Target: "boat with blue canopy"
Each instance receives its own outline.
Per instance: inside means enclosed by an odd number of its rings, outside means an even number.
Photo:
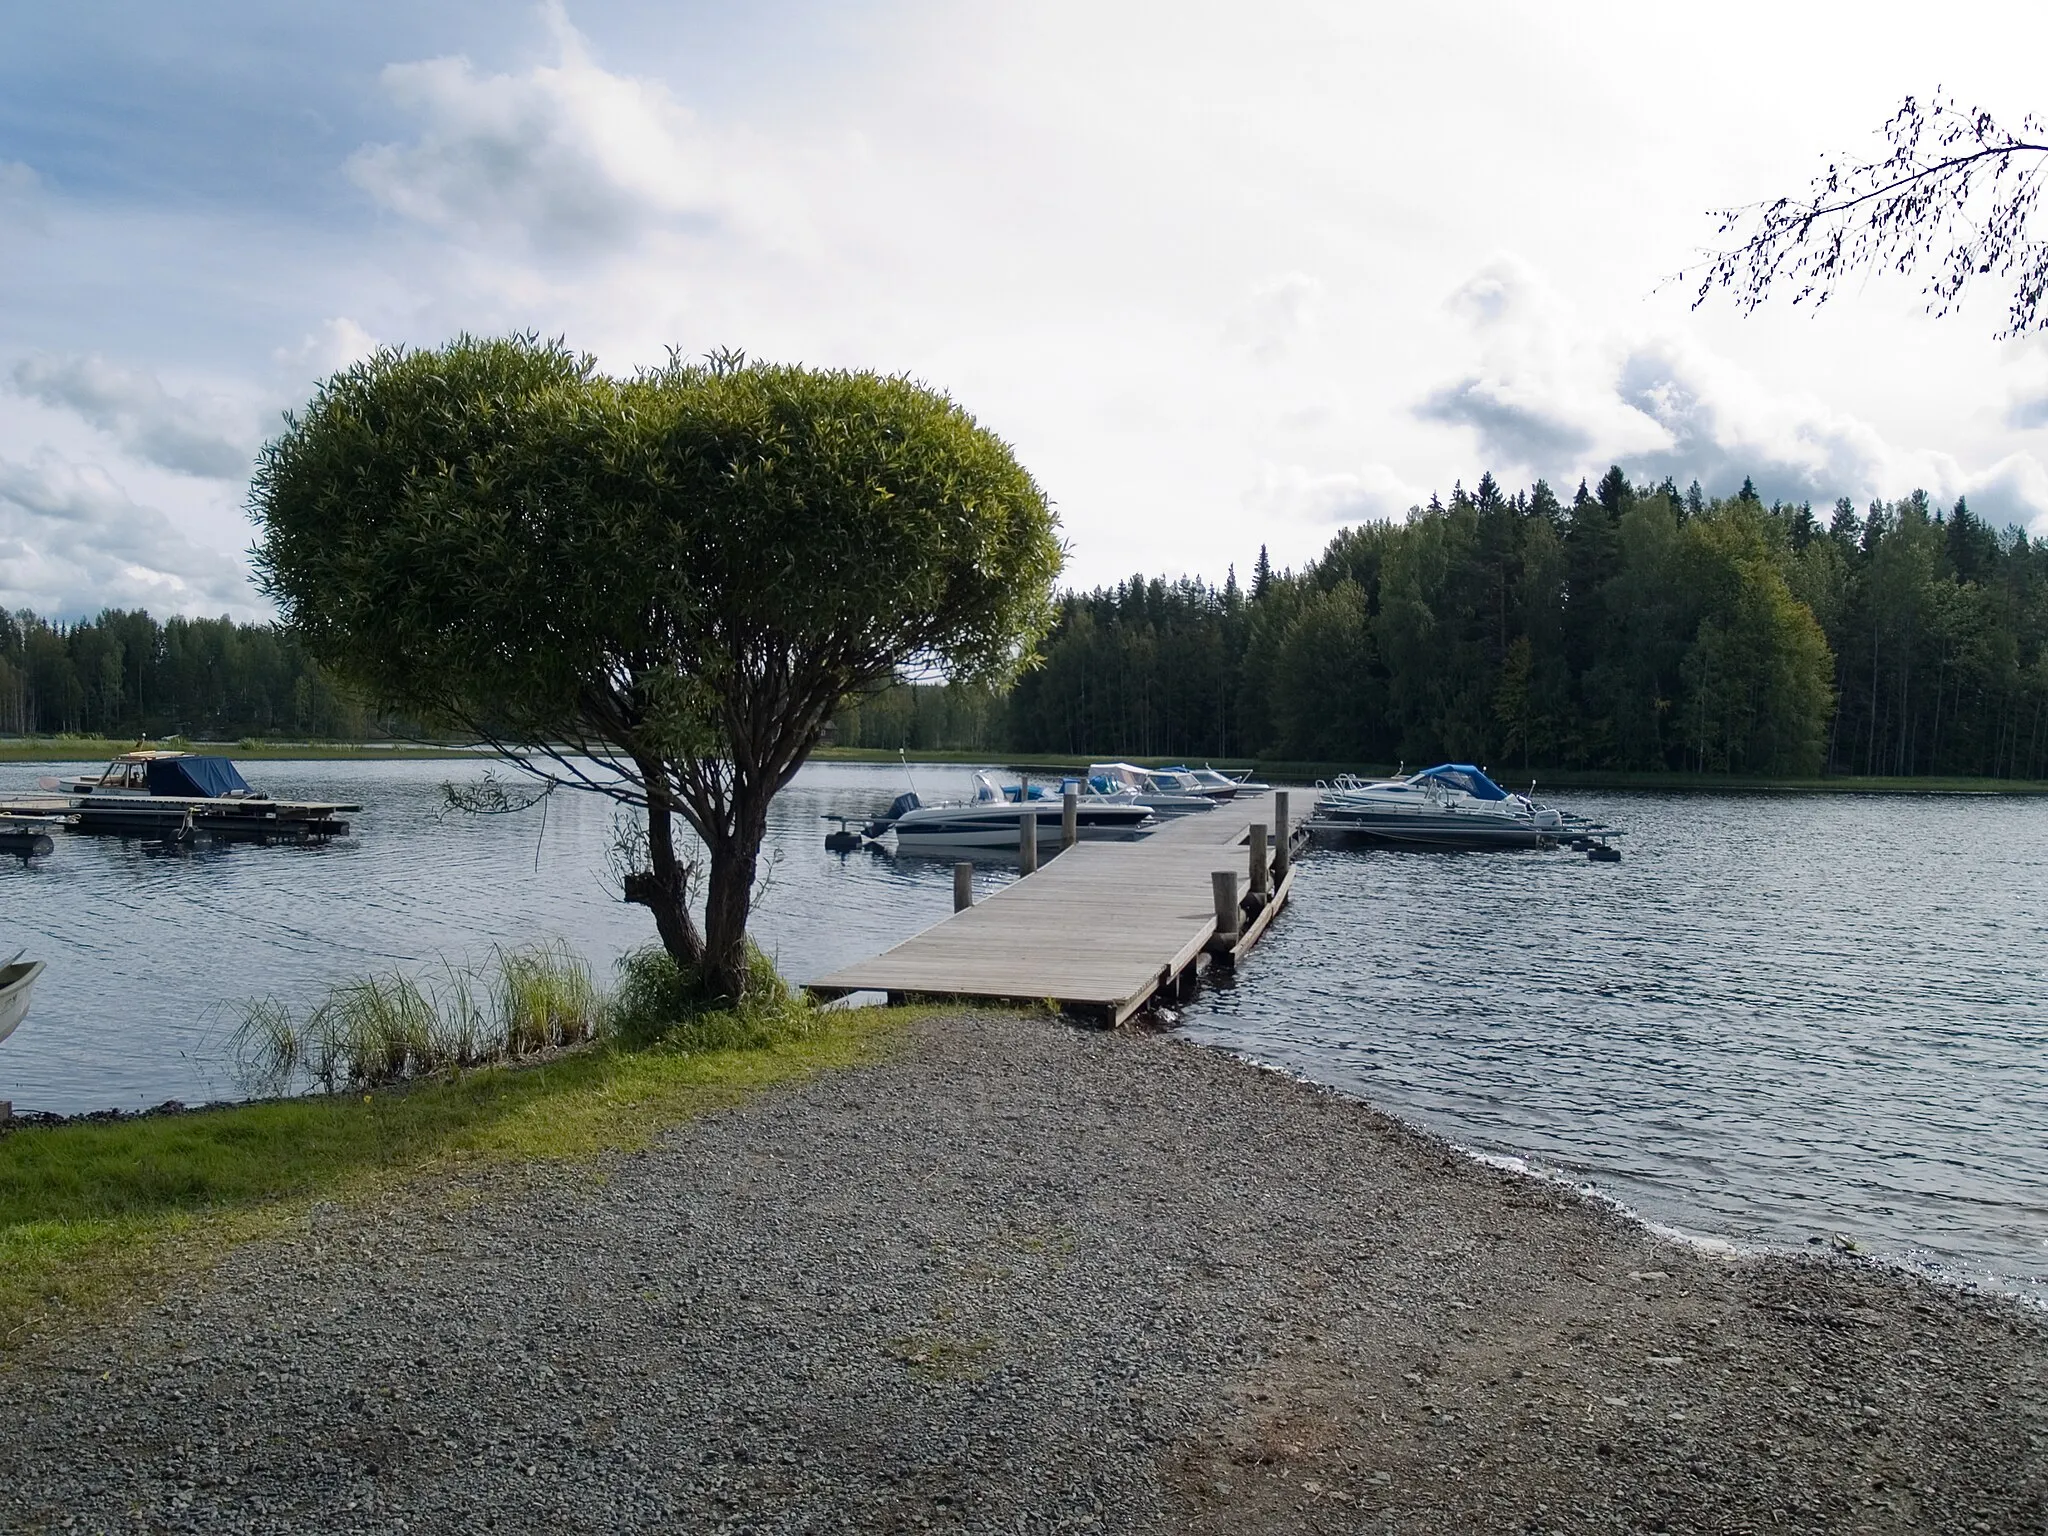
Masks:
[[[1319,797],[1309,826],[1316,832],[1339,840],[1402,847],[1445,849],[1538,848],[1569,844],[1584,846],[1613,834],[1611,829],[1500,787],[1478,764],[1445,762],[1406,777],[1369,781],[1345,776],[1330,784],[1318,784]]]
[[[342,814],[361,810],[354,804],[278,801],[252,788],[230,758],[178,750],[140,749],[117,756],[99,774],[77,776],[55,785],[70,797],[71,824],[81,831],[160,836],[176,839],[204,835],[218,839],[265,842],[326,842],[351,830]]]

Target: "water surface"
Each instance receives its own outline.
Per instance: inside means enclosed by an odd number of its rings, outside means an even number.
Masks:
[[[1303,862],[1292,904],[1230,990],[1212,992],[1187,1015],[1189,1033],[1346,1089],[1471,1146],[1591,1182],[1649,1217],[1695,1233],[1788,1246],[1841,1232],[1894,1257],[2048,1293],[2048,800],[1941,796],[1581,796],[1567,803],[1632,831],[1618,866],[1561,853],[1432,854],[1320,851]]]
[[[244,1001],[271,995],[292,1004],[315,1000],[327,985],[381,970],[485,959],[492,945],[564,937],[607,980],[619,955],[655,940],[647,912],[621,904],[608,870],[616,807],[593,795],[563,792],[519,816],[477,816],[446,810],[441,785],[482,776],[481,763],[252,762],[246,774],[258,788],[281,797],[363,803],[350,837],[323,848],[221,846],[177,854],[151,841],[60,835],[55,854],[28,866],[0,857],[0,957],[22,946],[48,963],[26,1022],[0,1049],[0,1095],[22,1110],[134,1109],[173,1099],[195,1103],[238,1094],[227,1042]],[[872,815],[905,787],[904,769],[813,763],[775,801],[754,934],[792,976],[811,976],[886,948],[951,913],[951,864],[824,851],[822,814]],[[912,772],[927,799],[971,794],[971,770],[918,765]],[[21,789],[70,765],[0,764],[0,788]],[[989,889],[1015,875],[993,867],[977,877]]]
[[[1591,1183],[1649,1217],[1688,1232],[1791,1247],[1839,1232],[1886,1256],[2048,1297],[2048,801],[1973,797],[1570,796],[1567,803],[1629,829],[1624,863],[1600,866],[1568,853],[1425,854],[1318,851],[1303,860],[1294,901],[1229,989],[1209,992],[1186,1016],[1188,1034],[1346,1089],[1471,1147]],[[483,772],[477,763],[252,764],[253,782],[279,795],[363,801],[354,837],[324,849],[233,846],[179,854],[139,841],[68,836],[36,867],[0,860],[0,954],[24,945],[49,963],[27,1023],[0,1048],[0,1099],[63,1112],[235,1095],[227,1043],[240,1003],[265,995],[300,1004],[371,970],[483,957],[491,945],[562,936],[606,974],[619,954],[653,939],[645,912],[621,905],[606,873],[614,809],[588,796],[557,794],[543,814],[481,818],[443,811],[440,784]],[[807,978],[888,947],[951,911],[950,863],[824,851],[822,813],[873,814],[905,786],[900,768],[811,764],[776,802],[756,932],[788,974]],[[969,769],[914,768],[927,800],[971,791]],[[0,788],[29,786],[49,766],[7,765]],[[981,869],[985,889],[1015,872]]]

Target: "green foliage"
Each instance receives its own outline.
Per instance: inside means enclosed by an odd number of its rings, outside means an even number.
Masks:
[[[1048,587],[1061,562],[1050,508],[1008,449],[947,398],[904,378],[723,361],[610,380],[556,342],[461,339],[433,352],[386,351],[331,379],[262,456],[256,483],[259,577],[311,652],[394,705],[461,720],[485,718],[532,737],[590,733],[589,688],[613,692],[638,740],[679,756],[730,750],[776,685],[802,691],[778,706],[827,714],[850,694],[910,670],[941,669],[957,680],[1006,678],[1046,627]]]
[[[132,742],[143,734],[159,739],[174,732],[216,739],[268,735],[363,738],[381,727],[368,711],[333,683],[294,641],[269,624],[236,623],[228,618],[173,618],[160,622],[146,613],[107,609],[93,619],[66,624],[28,613],[0,613],[0,735],[84,733]]]
[[[1050,589],[1063,557],[1049,503],[1007,447],[947,397],[902,377],[751,363],[732,354],[612,380],[587,358],[530,337],[458,340],[431,352],[384,351],[329,380],[260,457],[254,488],[258,578],[308,652],[384,706],[463,728],[569,784],[603,789],[647,810],[647,872],[628,872],[627,897],[650,907],[667,950],[736,998],[745,985],[744,930],[767,809],[844,703],[908,676],[997,687],[1028,662],[1050,619]],[[675,850],[669,818],[680,815],[709,852],[701,938],[690,908],[693,871]]]
[[[624,956],[619,963],[620,979],[612,998],[608,1017],[611,1033],[624,1045],[638,1049],[658,1042],[689,1050],[760,1049],[782,1041],[805,1038],[823,1025],[824,1013],[782,979],[768,957],[751,943],[748,947],[749,983],[738,1003],[725,1003],[702,975],[678,963],[663,947],[649,946]]]
[[[609,1005],[584,962],[560,940],[494,950],[487,966],[479,969],[447,964],[439,975],[379,974],[335,985],[321,1001],[298,1014],[277,998],[260,999],[245,1006],[232,1042],[240,1078],[254,1091],[286,1093],[310,1081],[328,1090],[383,1086],[589,1041],[601,1031]]]
[[[1857,514],[1845,500],[1824,523],[1809,506],[1764,505],[1752,488],[1723,501],[1669,483],[1639,490],[1616,468],[1563,504],[1543,483],[1508,496],[1488,476],[1395,522],[1343,529],[1306,569],[1265,573],[1248,601],[1197,582],[1131,582],[1064,600],[1043,664],[1012,693],[1007,747],[1085,756],[1250,753],[1285,761],[1356,765],[1461,758],[1512,768],[1793,777],[1817,774],[2037,778],[2048,772],[2048,546],[2016,530],[1996,535],[1959,502],[1944,516],[1919,494]]]

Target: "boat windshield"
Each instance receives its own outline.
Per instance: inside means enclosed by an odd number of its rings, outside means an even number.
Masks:
[[[1470,764],[1442,764],[1417,774],[1408,782],[1419,786],[1434,783],[1484,801],[1496,801],[1508,799],[1507,794],[1479,768]]]
[[[978,771],[975,775],[976,790],[973,798],[975,804],[983,803],[1000,802],[1006,798],[1002,789],[993,777],[985,771]]]

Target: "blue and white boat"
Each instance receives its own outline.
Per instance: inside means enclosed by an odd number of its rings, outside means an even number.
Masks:
[[[902,795],[862,830],[870,840],[893,834],[898,851],[906,853],[939,853],[980,849],[1014,851],[1019,847],[1024,816],[1036,816],[1035,837],[1042,851],[1059,848],[1062,836],[1063,794],[1066,784],[1004,787],[985,771],[975,774],[976,791],[970,800],[925,805],[913,790]],[[1077,800],[1077,833],[1082,840],[1135,839],[1156,825],[1150,809],[1129,798],[1081,793]]]
[[[1442,849],[1541,848],[1611,836],[1611,830],[1502,788],[1479,767],[1468,763],[1443,763],[1404,778],[1373,781],[1344,777],[1331,784],[1318,784],[1319,797],[1309,825],[1315,833],[1338,840],[1401,847]]]
[[[1148,769],[1124,762],[1094,763],[1087,768],[1087,787],[1093,793],[1109,797],[1126,796],[1163,817],[1215,810],[1217,798],[1204,790],[1193,774],[1181,769]]]

